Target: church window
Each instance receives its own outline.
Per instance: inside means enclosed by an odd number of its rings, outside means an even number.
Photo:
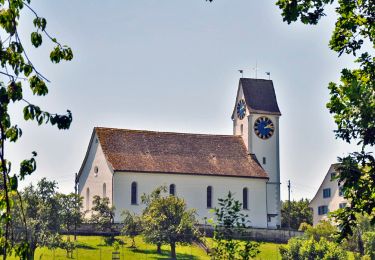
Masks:
[[[103,198],[107,197],[106,194],[106,183],[103,183]]]
[[[207,208],[212,208],[212,186],[208,186],[207,189]]]
[[[318,209],[318,215],[324,215],[328,213],[328,206],[324,205],[323,206],[319,206]]]
[[[137,203],[137,183],[135,182],[134,181],[131,185],[131,203],[132,205],[136,205]]]
[[[86,190],[86,210],[89,210],[89,203],[90,191],[88,187]]]
[[[327,189],[323,189],[323,198],[327,198],[331,197],[331,189],[329,188],[325,188]]]
[[[249,189],[245,188],[243,190],[243,209],[248,209],[248,190]]]
[[[263,157],[263,164],[266,164],[266,157]]]
[[[169,194],[175,196],[175,184],[171,184],[169,187]]]
[[[240,128],[241,135],[243,135],[243,123],[242,125],[241,123]]]
[[[97,177],[98,175],[98,168],[96,165],[94,168],[94,176]]]

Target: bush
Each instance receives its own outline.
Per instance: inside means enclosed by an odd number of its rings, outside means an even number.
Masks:
[[[337,244],[333,242],[328,241],[324,238],[320,238],[319,242],[312,237],[308,239],[300,238],[293,238],[289,240],[287,246],[280,246],[280,253],[283,260],[306,259],[319,259],[342,260],[347,259],[347,253]]]
[[[329,241],[333,241],[335,240],[334,236],[337,232],[338,231],[337,227],[331,224],[330,222],[326,221],[321,221],[314,227],[310,225],[306,224],[301,227],[300,225],[300,229],[304,229],[305,233],[305,236],[308,238],[312,237],[316,241],[320,241],[321,238],[324,238]]]
[[[365,232],[363,235],[363,240],[364,244],[365,254],[368,255],[371,259],[375,259],[375,232]]]

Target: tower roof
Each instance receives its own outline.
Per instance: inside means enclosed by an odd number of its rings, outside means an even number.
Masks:
[[[250,113],[262,114],[266,114],[281,115],[278,105],[274,88],[272,80],[259,79],[245,78],[241,78],[239,82],[239,87],[243,86],[242,87],[246,103]]]

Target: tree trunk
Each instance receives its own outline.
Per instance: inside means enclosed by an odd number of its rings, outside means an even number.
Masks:
[[[34,260],[35,253],[36,249],[36,246],[30,245],[30,249],[27,259],[30,260]]]
[[[175,242],[171,242],[170,244],[171,250],[171,259],[176,259],[176,247],[175,249],[176,245]]]
[[[358,249],[361,256],[365,255],[364,254],[364,246],[362,238],[362,235],[360,230],[358,230]]]
[[[161,243],[157,244],[157,253],[160,254],[162,253],[161,248],[161,244],[159,244]]]

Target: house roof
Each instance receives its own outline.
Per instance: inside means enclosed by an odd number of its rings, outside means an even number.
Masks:
[[[318,196],[319,192],[321,191],[324,184],[325,184],[325,180],[327,179],[329,174],[334,171],[337,171],[337,169],[340,164],[341,163],[333,163],[335,164],[331,164],[329,169],[323,179],[323,180],[314,196],[311,200],[309,204],[311,207],[311,205],[315,200]],[[331,181],[330,179],[328,180]],[[330,176],[328,177],[330,178]]]
[[[95,127],[94,132],[97,136],[105,156],[109,164],[114,172],[139,172],[162,173],[172,173],[202,175],[223,176],[258,178],[263,178],[267,179],[268,175],[252,156],[248,154],[245,144],[240,136],[226,135],[218,135],[196,134],[161,132]]]
[[[263,114],[268,114],[281,115],[278,105],[274,88],[272,80],[259,79],[245,78],[240,78],[239,86],[242,86],[243,91],[246,103],[250,113]],[[235,108],[233,112],[235,114]]]

